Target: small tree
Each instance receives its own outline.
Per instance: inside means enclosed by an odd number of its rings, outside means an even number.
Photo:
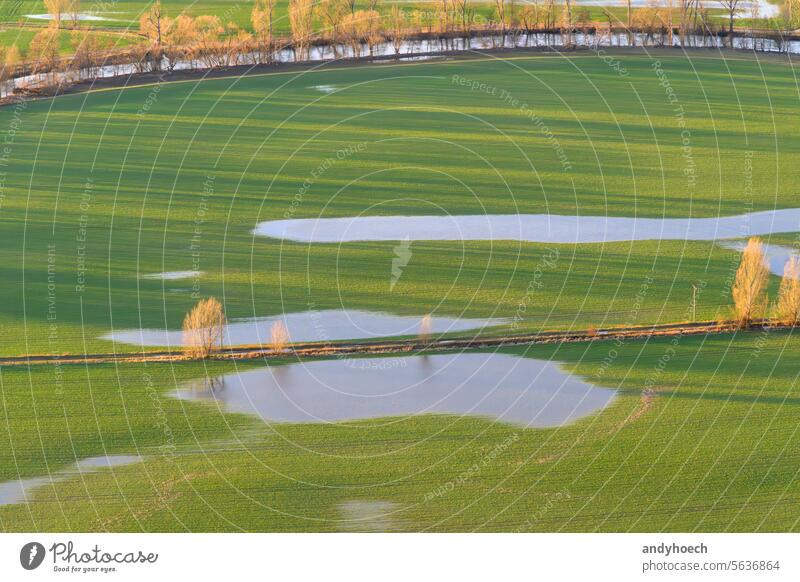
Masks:
[[[45,71],[51,72],[54,75],[60,61],[59,48],[59,41],[60,31],[55,28],[49,27],[39,31],[31,41],[28,53],[28,58],[33,64],[34,70],[38,72]]]
[[[796,255],[792,255],[785,265],[783,276],[779,290],[778,297],[774,311],[774,316],[777,321],[784,324],[794,326],[800,323],[800,263]]]
[[[166,33],[167,23],[162,10],[160,0],[156,0],[150,8],[140,16],[140,34],[144,36],[149,40],[151,47],[150,54],[152,70],[159,70],[161,62],[164,38]]]
[[[393,5],[390,12],[388,21],[389,25],[388,27],[394,50],[396,55],[399,54],[406,36],[407,22],[403,9],[396,5]]]
[[[50,22],[53,27],[60,28],[63,17],[68,10],[69,0],[44,0],[45,9],[50,16]]]
[[[729,20],[729,27],[728,31],[729,41],[729,46],[733,48],[733,40],[735,16],[737,11],[738,11],[741,0],[716,0],[728,14]]]
[[[271,61],[273,42],[273,31],[274,9],[276,0],[255,0],[251,16],[251,20],[257,45],[259,62],[264,63]]]
[[[290,338],[288,330],[283,320],[278,320],[272,324],[270,332],[270,347],[276,352],[283,352],[290,341]]]
[[[20,56],[16,45],[13,45],[0,54],[2,58],[2,62],[0,62],[0,88],[6,88],[8,93],[12,92],[14,87],[14,83],[13,79],[20,61]]]
[[[289,5],[288,10],[291,29],[293,46],[297,60],[305,60],[308,56],[308,47],[309,47],[313,30],[314,8],[313,0],[289,0]]]
[[[214,297],[199,301],[191,311],[186,315],[183,325],[183,342],[186,353],[193,357],[206,358],[214,349],[222,346],[226,322],[226,318],[222,306]]]
[[[740,327],[745,327],[751,324],[754,319],[763,315],[767,302],[766,295],[769,273],[761,240],[754,236],[748,242],[742,254],[741,261],[736,274],[732,289],[732,293],[734,304],[734,318]]]
[[[429,313],[421,319],[419,329],[419,340],[422,344],[427,346],[431,343],[431,339],[433,327],[432,317]]]

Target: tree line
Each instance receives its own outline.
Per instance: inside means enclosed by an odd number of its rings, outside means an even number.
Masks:
[[[733,47],[733,32],[746,33],[748,28],[734,29],[734,15],[742,9],[743,0],[673,0],[666,6],[653,4],[635,10],[630,0],[622,13],[603,9],[599,18],[570,0],[494,0],[489,6],[465,0],[433,0],[428,6],[405,9],[396,3],[386,4],[381,0],[291,0],[285,14],[276,14],[276,0],[254,0],[248,29],[215,15],[166,15],[159,0],[152,3],[139,19],[138,41],[132,48],[114,49],[112,39],[79,27],[81,0],[44,0],[51,22],[34,36],[24,56],[15,44],[2,50],[0,57],[0,81],[6,82],[24,72],[40,73],[79,72],[91,78],[95,69],[110,62],[132,64],[137,72],[173,69],[180,62],[203,68],[272,63],[281,49],[292,49],[296,60],[307,60],[310,47],[316,44],[330,46],[334,58],[372,56],[378,43],[389,43],[399,56],[406,40],[423,36],[445,39],[466,38],[479,34],[491,34],[504,47],[509,39],[513,46],[520,35],[541,32],[557,33],[566,47],[576,44],[576,33],[584,33],[582,42],[599,44],[614,32],[627,34],[629,46],[641,43],[672,46],[676,33],[682,46],[692,45],[693,37],[727,33]],[[749,33],[754,34],[759,23],[775,30],[774,41],[782,43],[782,32],[800,27],[800,0],[784,0],[780,17],[762,20],[756,3],[751,4]],[[728,15],[727,32],[722,29],[711,8],[723,9]],[[68,31],[71,56],[62,58],[63,32]],[[278,20],[289,23],[289,35],[276,33]]]

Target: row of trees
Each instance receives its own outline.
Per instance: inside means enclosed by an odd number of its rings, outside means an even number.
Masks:
[[[223,346],[227,322],[223,307],[219,301],[213,297],[198,302],[189,312],[186,316],[183,323],[183,344],[185,352],[192,357],[201,358],[207,357],[215,350]],[[270,348],[279,353],[284,352],[290,340],[288,330],[282,320],[273,323],[270,329]]]
[[[494,32],[506,45],[506,37],[539,31],[561,31],[564,44],[573,45],[575,31],[597,31],[592,42],[599,43],[603,34],[627,29],[628,44],[637,44],[636,31],[644,34],[643,42],[672,45],[676,30],[683,47],[692,44],[692,37],[717,32],[709,7],[723,7],[729,15],[729,32],[733,32],[734,16],[742,7],[742,0],[676,0],[668,6],[653,4],[634,10],[631,0],[622,19],[608,10],[598,22],[587,9],[573,6],[574,0],[533,0],[524,3],[513,0],[492,0],[490,20],[469,0],[432,0],[430,8],[407,10],[395,3],[383,7],[384,0],[295,0],[289,0],[286,16],[290,29],[289,39],[276,35],[276,0],[253,0],[249,30],[212,15],[191,16],[185,13],[169,18],[158,0],[140,17],[139,34],[143,40],[127,56],[138,71],[174,68],[178,62],[187,61],[205,67],[271,62],[281,45],[292,46],[298,59],[306,59],[312,43],[329,43],[335,54],[347,46],[350,56],[362,56],[363,49],[372,56],[377,43],[389,41],[398,55],[406,39],[418,34],[439,35],[443,38],[463,38],[479,32]],[[88,75],[109,56],[112,38],[83,30],[72,32],[72,59],[60,59],[61,32],[65,22],[78,23],[81,0],[44,0],[51,17],[50,26],[37,33],[26,56],[35,71],[87,70]],[[785,0],[781,18],[773,19],[773,26],[791,28],[800,24],[800,0]],[[13,46],[3,68],[4,80],[13,77],[22,58]],[[751,16],[758,19],[757,4],[753,2],[756,11]]]
[[[770,307],[767,293],[769,270],[763,245],[759,238],[755,237],[749,240],[742,254],[741,261],[736,273],[732,290],[734,318],[739,327],[747,327],[755,321],[771,315],[772,320],[781,324],[794,326],[800,324],[800,263],[794,254],[786,262],[776,302]]]
[[[221,303],[213,297],[198,302],[189,312],[186,316],[183,323],[183,341],[184,351],[190,356],[196,358],[206,358],[214,351],[219,349],[223,346],[227,320]],[[270,342],[268,346],[271,350],[277,353],[284,353],[291,340],[287,327],[281,319],[272,323],[270,330]],[[431,315],[425,315],[420,322],[418,336],[423,345],[428,345],[432,338],[433,324]]]

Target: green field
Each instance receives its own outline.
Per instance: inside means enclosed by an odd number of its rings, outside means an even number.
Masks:
[[[0,289],[0,354],[106,351],[112,346],[96,338],[114,328],[178,328],[192,303],[191,281],[142,280],[144,274],[198,268],[206,273],[198,283],[200,295],[224,297],[229,317],[267,316],[296,310],[351,308],[419,315],[516,317],[525,304],[523,329],[686,320],[692,285],[706,285],[698,300],[698,319],[725,315],[729,301],[728,285],[738,254],[701,241],[559,245],[557,266],[541,268],[548,246],[515,242],[413,243],[412,257],[391,293],[389,287],[396,242],[309,246],[252,236],[257,221],[295,217],[410,214],[531,213],[636,216],[704,217],[797,206],[798,162],[795,70],[783,61],[693,55],[618,55],[629,76],[622,76],[594,55],[516,57],[501,61],[488,58],[285,73],[76,94],[0,110],[0,137],[8,143],[0,215],[0,259],[6,283]],[[690,150],[686,154],[674,108],[652,67],[658,58],[683,111]],[[536,119],[499,97],[454,84],[454,75],[506,91],[536,114]],[[647,278],[653,277],[635,313],[631,308]],[[321,173],[316,169],[331,157],[335,161]],[[348,147],[357,151],[337,158],[337,152]],[[318,86],[342,89],[328,95]]]
[[[726,53],[612,52],[616,67],[592,53],[461,58],[443,61],[339,67],[95,91],[0,108],[0,355],[135,350],[97,338],[114,328],[178,328],[193,302],[189,282],[142,279],[143,274],[200,268],[199,295],[223,299],[228,317],[265,316],[312,309],[361,309],[401,314],[514,318],[525,307],[521,330],[687,320],[693,284],[700,287],[697,318],[724,316],[738,254],[707,242],[658,242],[551,246],[516,242],[417,242],[395,288],[389,289],[397,243],[301,244],[255,237],[250,232],[258,221],[318,216],[531,213],[661,217],[709,217],[797,206],[799,161],[796,70],[785,60]],[[108,454],[142,454],[145,462],[77,477],[38,490],[31,504],[0,507],[1,531],[326,531],[368,526],[346,521],[353,503],[394,504],[377,529],[456,531],[797,531],[799,522],[797,338],[791,331],[508,349],[521,356],[553,359],[591,382],[620,390],[611,407],[560,429],[525,429],[471,417],[426,416],[339,424],[273,425],[168,396],[181,381],[253,368],[264,363],[217,362],[0,367],[0,481],[54,474],[80,458]],[[790,245],[795,234],[775,235],[773,242]],[[472,92],[459,78],[484,84]]]
[[[335,425],[264,425],[239,416],[218,414],[216,407],[174,401],[164,395],[181,379],[205,373],[202,365],[66,367],[55,392],[52,368],[3,370],[1,390],[5,412],[0,418],[0,480],[54,472],[82,455],[136,453],[146,455],[144,463],[88,475],[38,490],[31,504],[0,507],[0,531],[326,531],[368,527],[370,523],[348,521],[342,505],[353,502],[391,502],[381,529],[453,531],[797,531],[800,514],[800,498],[797,365],[793,355],[800,346],[795,335],[775,332],[635,343],[618,348],[613,365],[604,368],[612,343],[532,350],[529,355],[556,359],[590,379],[620,389],[618,399],[604,412],[560,429],[527,429],[466,417],[428,416]],[[237,369],[213,365],[208,374]],[[652,386],[656,396],[643,394],[643,386]]]
[[[104,31],[114,39],[118,48],[136,40],[132,33],[138,33],[141,15],[147,11],[152,4],[151,0],[112,0],[108,2],[88,2],[84,0],[81,5],[81,10],[102,18],[104,20],[80,20],[79,25],[81,29]],[[47,14],[43,0],[6,0],[0,4],[0,26],[6,25],[5,30],[0,30],[0,47],[16,43],[23,53],[36,31],[48,21],[25,16]],[[173,18],[180,14],[195,16],[207,15],[218,16],[224,24],[233,23],[244,30],[252,32],[252,0],[160,0],[164,15]],[[627,9],[619,6],[585,6],[578,3],[574,8],[574,17],[578,27],[587,13],[593,22],[609,23],[609,19],[616,26],[627,24]],[[434,13],[440,3],[434,0],[382,0],[378,3],[379,11],[387,13],[392,5],[399,4],[413,22],[415,12]],[[497,19],[493,0],[470,0],[470,7],[477,25],[484,25]],[[277,34],[290,35],[291,29],[288,14],[288,0],[276,0],[274,11],[274,29]],[[315,31],[322,32],[326,26],[319,17],[315,19]],[[362,0],[356,1],[356,9],[367,9],[372,3]],[[556,22],[560,22],[563,6],[558,4],[554,8]],[[711,5],[709,13],[723,17],[723,11]],[[522,5],[509,3],[507,10],[520,10]],[[62,43],[63,52],[70,53],[70,47]],[[67,20],[63,26],[72,27],[73,23]],[[12,25],[23,26],[22,31]],[[633,13],[639,12],[640,8],[634,8]],[[750,25],[742,20],[744,26]]]

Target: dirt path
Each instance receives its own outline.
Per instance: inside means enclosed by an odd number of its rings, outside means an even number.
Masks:
[[[712,322],[679,323],[645,326],[619,327],[568,332],[546,332],[495,337],[462,337],[434,340],[428,343],[417,340],[395,340],[325,343],[295,343],[283,352],[277,352],[265,346],[253,345],[230,346],[213,353],[209,360],[246,360],[293,357],[302,358],[380,354],[398,354],[424,351],[443,352],[469,349],[505,347],[509,346],[604,341],[620,339],[640,340],[655,337],[666,337],[731,333],[737,331],[735,324]],[[166,350],[118,353],[72,354],[50,354],[4,357],[0,357],[0,366],[87,364],[191,361],[196,359],[177,351]],[[748,329],[785,329],[789,327],[763,319]]]

